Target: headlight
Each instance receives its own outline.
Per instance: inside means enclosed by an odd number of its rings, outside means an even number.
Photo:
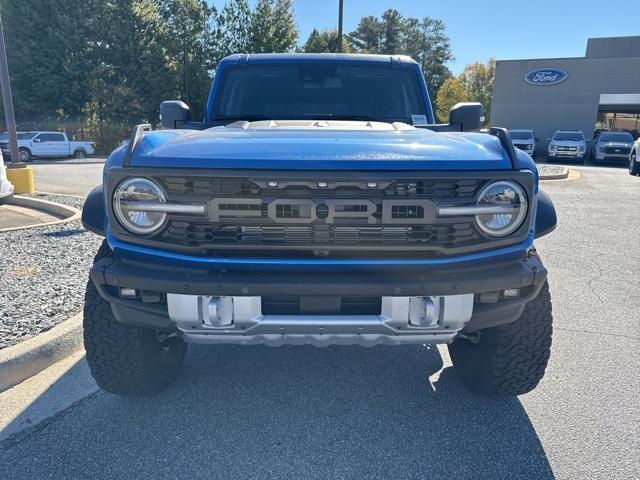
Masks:
[[[554,145],[550,145],[549,148],[551,151],[555,151],[556,150],[556,146]]]
[[[585,151],[585,147],[579,146],[578,148],[577,146],[577,151],[579,152],[583,152]]]
[[[113,207],[117,218],[124,228],[134,233],[141,234],[148,234],[157,231],[164,223],[167,216],[165,212],[154,211],[153,206],[166,203],[166,198],[160,187],[153,182],[143,178],[129,178],[120,183],[116,189],[113,198]],[[140,208],[144,206],[144,211]]]
[[[486,209],[492,212],[484,214],[479,214],[475,216],[476,222],[481,231],[490,236],[505,236],[510,234],[516,230],[522,225],[527,213],[527,201],[526,196],[522,188],[513,182],[507,181],[499,181],[491,184],[484,188],[479,195],[476,204],[482,207],[496,207],[493,209]]]

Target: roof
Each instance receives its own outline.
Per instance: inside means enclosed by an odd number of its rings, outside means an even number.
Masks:
[[[389,63],[393,61],[408,64],[418,64],[413,59],[405,55],[358,54],[332,53],[259,53],[257,54],[232,54],[222,59],[219,63],[239,63],[244,62],[248,63],[261,62],[269,63],[298,61],[319,62],[358,62],[381,63]]]

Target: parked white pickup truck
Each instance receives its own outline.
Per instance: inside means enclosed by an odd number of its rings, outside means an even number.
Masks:
[[[21,162],[27,162],[32,161],[33,157],[67,157],[72,156],[76,158],[82,159],[94,153],[94,143],[86,141],[69,141],[65,132],[56,132],[34,131],[32,132],[22,132],[18,133],[18,143],[20,158]],[[10,150],[5,136],[0,139],[0,148],[4,156],[10,157]]]

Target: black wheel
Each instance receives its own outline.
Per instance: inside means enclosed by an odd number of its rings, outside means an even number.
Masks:
[[[79,159],[84,159],[86,158],[86,154],[85,150],[81,149],[77,149],[74,153],[74,158]]]
[[[167,388],[179,372],[183,362],[187,345],[174,333],[127,326],[119,322],[114,318],[109,304],[99,294],[93,282],[89,279],[85,296],[84,319],[84,344],[88,363],[93,377],[101,388],[113,394],[136,396],[146,396],[156,394]],[[112,254],[105,241],[97,253],[95,261]]]
[[[552,306],[548,286],[546,282],[538,296],[527,304],[520,318],[511,324],[503,325],[479,331],[479,337],[473,341],[461,338],[455,340],[448,348],[455,369],[464,384],[473,392],[490,396],[514,396],[526,393],[534,389],[542,378],[549,358],[552,339]]]
[[[635,151],[631,153],[629,160],[629,174],[632,175],[640,175],[640,165],[637,160],[637,155]]]
[[[19,158],[21,162],[30,162],[33,160],[32,157],[30,150],[26,148],[22,147],[23,148],[19,148]]]

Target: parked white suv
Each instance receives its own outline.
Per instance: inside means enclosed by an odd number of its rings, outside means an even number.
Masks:
[[[33,157],[68,157],[72,156],[76,158],[82,159],[94,153],[94,143],[86,141],[69,141],[65,132],[59,132],[33,131],[33,132],[18,133],[18,143],[20,158],[21,162],[27,162],[31,161]],[[10,156],[10,151],[7,141],[0,141],[0,148],[4,156]]]
[[[517,148],[526,152],[532,157],[535,155],[536,143],[538,140],[535,136],[533,130],[529,129],[510,129],[509,132],[513,145]]]
[[[548,161],[552,161],[560,159],[574,160],[580,162],[584,162],[586,151],[587,141],[585,140],[584,133],[580,130],[557,130],[554,134],[552,138],[548,139],[549,143],[548,148]]]

